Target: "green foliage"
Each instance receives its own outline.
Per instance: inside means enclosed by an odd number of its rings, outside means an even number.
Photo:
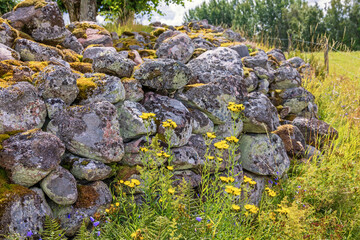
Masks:
[[[189,11],[185,16],[185,21],[206,19],[212,24],[223,24],[242,31],[245,36],[252,38],[259,35],[274,38],[281,39],[282,45],[287,47],[288,43],[287,40],[290,35],[294,39],[298,39],[313,42],[325,35],[334,41],[343,43],[348,47],[354,49],[360,49],[360,1],[356,0],[350,1],[332,0],[329,7],[324,11],[320,8],[318,4],[310,5],[307,1],[297,0],[278,0],[274,1],[266,0],[211,0]]]
[[[52,218],[48,216],[47,215],[44,224],[44,229],[42,233],[41,234],[43,240],[55,240],[66,239],[65,236],[65,232],[61,229],[60,225],[57,221],[57,220]]]
[[[0,0],[0,16],[6,13],[11,11],[19,1],[17,0]]]

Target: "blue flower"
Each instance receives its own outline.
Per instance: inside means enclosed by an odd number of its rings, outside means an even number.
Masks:
[[[96,227],[101,223],[98,221],[96,222],[95,223],[94,221],[93,226]]]
[[[200,217],[196,217],[196,220],[199,222],[201,222],[202,218]]]
[[[298,186],[298,188],[301,188],[301,186]]]
[[[71,218],[71,214],[68,214],[67,218],[70,219]]]
[[[267,181],[271,184],[273,184],[272,180]]]
[[[97,234],[98,238],[100,235],[100,231],[98,231]]]
[[[27,237],[31,237],[33,234],[31,230],[27,232]]]
[[[94,222],[96,220],[92,217],[90,217],[91,222]]]

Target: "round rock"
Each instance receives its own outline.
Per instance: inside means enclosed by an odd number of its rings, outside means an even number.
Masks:
[[[82,158],[79,158],[78,160],[74,162],[70,171],[77,179],[81,180],[94,181],[103,180],[109,177],[112,173],[112,169],[108,166],[101,162],[95,160]]]

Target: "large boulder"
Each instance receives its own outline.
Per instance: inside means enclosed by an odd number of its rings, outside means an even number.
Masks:
[[[162,42],[157,50],[156,54],[160,58],[168,58],[180,61],[184,63],[188,62],[190,59],[195,49],[194,45],[188,35],[184,33],[182,33],[175,36],[169,38]]]
[[[101,161],[105,163],[118,162],[120,161],[124,153],[123,146],[123,141],[120,135],[116,109],[111,103],[104,101],[81,106],[73,106],[69,107],[57,114],[55,116],[50,122],[47,127],[47,130],[57,135],[64,143],[67,149],[74,154],[85,157]]]
[[[40,96],[45,100],[52,98],[57,98],[62,99],[69,106],[76,98],[79,92],[79,90],[76,83],[77,75],[75,74],[68,68],[61,66],[50,65],[42,71],[34,78],[35,84],[38,90]]]
[[[52,134],[35,129],[36,130],[30,130],[26,132],[15,135],[4,141],[3,140],[2,147],[3,149],[0,153],[0,166],[6,170],[12,182],[28,187],[34,185],[45,177],[60,164],[62,155],[65,151],[65,147],[58,137],[57,137]]]
[[[307,144],[317,147],[320,147],[327,143],[332,141],[333,140],[337,139],[338,135],[338,133],[336,129],[332,127],[327,123],[323,121],[319,120],[315,118],[308,119],[304,118],[298,117],[293,120],[292,124],[298,128],[302,133],[305,138]]]
[[[148,111],[139,103],[129,101],[125,101],[117,105],[117,109],[120,126],[120,133],[124,141],[128,141],[132,139],[135,139],[147,134],[147,133],[152,134],[156,132],[156,125],[154,120],[151,120],[149,126],[145,126],[145,121],[139,116],[143,113]]]
[[[280,125],[277,110],[268,98],[263,94],[259,92],[253,92],[248,95],[248,100],[244,104],[245,108],[244,113],[244,132],[257,133],[262,133],[271,132],[277,129],[278,126]]]
[[[78,185],[78,198],[74,205],[60,205],[50,202],[55,217],[60,221],[61,226],[65,231],[66,236],[74,236],[80,228],[83,222],[85,221],[85,224],[89,224],[90,220],[89,218],[94,216],[97,212],[99,214],[104,212],[109,206],[112,201],[112,195],[110,190],[104,182],[100,181],[95,182],[87,185]]]
[[[59,165],[58,167],[47,176],[43,179],[40,185],[45,194],[53,201],[58,204],[63,205],[69,205],[75,203],[77,199],[78,195],[76,179],[74,177],[69,171]]]
[[[8,19],[10,23],[14,28],[18,30],[26,33],[30,35],[35,41],[42,42],[47,44],[56,45],[64,41],[66,35],[66,31],[65,24],[63,19],[62,14],[56,2],[41,0],[43,1],[23,1],[16,6],[12,12],[5,14],[4,18]]]
[[[87,47],[83,52],[83,61],[86,62],[91,62],[97,57],[112,53],[116,53],[117,52],[115,48],[113,47]]]
[[[156,40],[156,43],[154,47],[156,49],[158,49],[162,43],[163,42],[167,39],[175,36],[180,34],[182,33],[178,31],[168,30],[160,34]]]
[[[188,141],[190,137],[192,132],[191,115],[187,108],[179,101],[168,97],[159,95],[151,92],[149,92],[145,95],[144,102],[144,106],[148,111],[156,114],[156,118],[158,123],[159,123],[157,131],[160,135],[164,136],[165,130],[166,129],[162,126],[162,122],[170,119],[174,121],[178,126],[174,129],[174,133],[171,137],[171,144],[175,147],[179,147],[185,145]]]
[[[229,47],[234,50],[238,53],[240,58],[246,57],[249,56],[249,51],[247,46],[243,44],[239,44],[237,45]]]
[[[45,122],[46,114],[46,108],[45,104],[42,99],[38,96],[38,92],[30,83],[26,82],[21,82],[8,86],[0,85],[0,134],[3,133],[18,131],[24,131],[36,128],[41,128]]]
[[[98,72],[117,76],[121,78],[124,77],[129,77],[133,74],[133,70],[136,65],[133,61],[127,58],[124,58],[121,54],[117,53],[108,53],[105,55],[100,55],[97,57],[93,59],[93,64],[92,66],[95,72]]]
[[[12,46],[14,41],[18,36],[16,31],[14,31],[7,21],[1,18],[0,19],[0,43],[10,47]]]
[[[295,88],[301,86],[301,77],[298,71],[289,64],[284,64],[277,68],[274,72],[275,78],[275,82],[271,84],[270,88],[273,89],[282,89]]]
[[[70,49],[77,53],[77,54],[81,54],[83,52],[84,48],[82,45],[74,35],[67,29],[66,30],[66,36],[64,40],[61,44],[61,46],[65,47],[66,49]]]
[[[130,101],[137,102],[141,101],[144,97],[144,92],[142,88],[142,86],[138,80],[134,78],[124,78],[121,80],[125,89],[125,99]]]
[[[239,147],[241,152],[241,156],[239,162],[242,164],[243,168],[251,172],[259,175],[263,175],[282,176],[286,173],[290,166],[290,161],[287,155],[282,139],[278,135],[274,134],[244,134],[241,138],[239,143]]]
[[[259,67],[264,68],[266,69],[267,67],[268,57],[266,53],[264,51],[260,50],[259,51],[254,53],[250,56],[249,56],[242,58],[242,63],[243,63],[245,67],[252,68]]]
[[[302,87],[295,87],[297,88],[292,88],[283,90],[278,96],[278,97],[281,101],[276,105],[281,105],[284,107],[289,107],[290,109],[289,113],[297,114],[301,112],[303,110],[308,107],[309,103],[313,103],[315,99],[315,98],[312,94]]]
[[[229,48],[220,47],[213,50],[207,51],[195,59],[191,60],[187,65],[187,66],[192,72],[195,78],[193,83],[199,83],[220,82],[230,76],[239,77],[243,77],[243,70],[241,60],[237,52]]]
[[[203,167],[204,163],[203,158],[200,158],[197,152],[193,147],[187,146],[183,146],[183,147],[171,149],[174,156],[174,158],[171,162],[171,164],[174,168],[176,171],[183,170],[191,169],[195,169],[199,170],[202,165]]]
[[[179,89],[183,87],[190,81],[192,76],[189,68],[181,62],[170,59],[160,59],[155,61],[147,61],[143,63],[135,73],[134,77],[139,80],[142,85],[159,91],[164,90],[170,91]]]
[[[7,60],[20,60],[20,55],[16,51],[9,47],[1,43],[0,44],[0,61]]]
[[[193,121],[193,133],[196,134],[204,134],[208,132],[213,132],[214,128],[214,124],[206,114],[197,109],[193,109],[189,108]]]
[[[74,22],[66,26],[68,30],[72,31],[71,32],[78,40],[83,46],[85,48],[89,46],[90,45],[97,44],[101,44],[105,46],[106,47],[111,47],[113,46],[113,42],[110,33],[104,28],[98,25],[94,22]]]
[[[72,165],[70,171],[76,178],[80,180],[93,181],[103,180],[111,176],[112,172],[112,168],[101,162],[95,160],[82,158],[76,158],[76,159]]]
[[[50,61],[52,57],[61,59],[63,56],[60,50],[54,47],[49,46],[38,43],[30,40],[24,39],[17,39],[15,42],[15,48],[14,48],[20,55],[22,61]]]
[[[82,77],[77,79],[77,85],[80,91],[77,97],[76,102],[82,105],[100,101],[108,101],[111,103],[116,103],[125,99],[125,89],[120,78],[104,74],[94,73],[86,73]]]

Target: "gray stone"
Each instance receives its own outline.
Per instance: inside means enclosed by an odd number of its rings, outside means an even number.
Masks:
[[[259,80],[257,76],[254,72],[249,72],[248,76],[245,75],[245,78],[243,78],[244,84],[245,85],[248,92],[251,92],[255,90],[258,86]]]
[[[274,49],[268,52],[267,53],[267,54],[270,58],[275,59],[278,65],[282,62],[287,60],[286,59],[286,58],[283,52],[281,51],[283,50],[278,49]]]
[[[301,77],[299,73],[296,69],[291,66],[285,64],[285,65],[280,66],[279,68],[274,71],[275,78],[275,82],[271,84],[270,88],[273,89],[284,89],[293,88],[301,86]]]
[[[17,39],[15,42],[15,48],[14,48],[20,55],[22,61],[50,61],[50,58],[53,57],[58,58],[62,58],[62,53],[57,48],[41,44],[30,40],[24,39]]]
[[[26,132],[17,134],[4,141],[2,144],[3,149],[0,153],[0,166],[6,170],[12,182],[28,187],[33,185],[40,181],[45,177],[60,164],[62,155],[65,151],[65,147],[59,138],[49,133],[38,130],[30,130]]]
[[[53,213],[52,210],[47,202],[45,195],[41,188],[37,187],[33,187],[29,189],[34,192],[39,196],[40,196],[43,207],[42,207],[45,211],[46,215],[50,217],[53,217]]]
[[[48,176],[44,178],[40,184],[42,189],[49,198],[56,203],[60,205],[69,205],[75,203],[77,199],[78,195],[76,180],[70,172],[64,168],[59,165],[55,170],[51,172]]]
[[[200,83],[219,82],[226,78],[230,76],[239,77],[243,77],[243,70],[241,60],[237,52],[229,48],[220,47],[213,50],[207,51],[195,59],[191,60],[187,65],[192,72],[195,78],[195,83]]]
[[[307,107],[308,107],[309,103],[310,102],[314,102],[315,98],[312,94],[305,89],[301,87],[296,87],[298,88],[294,88],[286,89],[278,95],[283,100],[282,105],[285,107],[290,107],[290,113],[297,114],[299,113]]]
[[[206,114],[197,109],[192,109],[190,108],[189,110],[191,114],[193,121],[193,133],[196,134],[204,134],[208,132],[213,132],[214,130],[214,123],[208,118]]]
[[[243,122],[241,119],[237,119],[235,120],[231,119],[229,120],[223,124],[215,125],[214,131],[217,137],[220,138],[224,138],[232,136],[236,136],[237,137],[242,133],[243,129]]]
[[[117,53],[108,53],[108,54],[96,57],[93,61],[93,65],[92,66],[95,72],[98,72],[117,76],[121,78],[124,77],[130,77],[136,64],[131,60],[124,57]]]
[[[275,79],[274,71],[271,69],[265,69],[261,67],[256,67],[253,69],[255,74],[256,74],[259,79],[265,79],[269,81],[271,84]]]
[[[239,144],[239,147],[241,152],[240,163],[242,164],[243,168],[253,173],[260,175],[265,175],[282,176],[286,173],[290,166],[290,161],[287,155],[282,139],[278,135],[274,134],[250,134],[252,135],[246,134],[241,137]]]
[[[134,78],[123,78],[122,81],[123,85],[125,89],[125,99],[130,101],[137,102],[141,101],[144,97],[144,91],[142,90],[142,86],[139,81]]]
[[[178,31],[168,30],[160,34],[156,41],[156,43],[154,47],[154,49],[158,49],[162,43],[163,42],[167,39],[171,37],[173,37],[182,33]]]
[[[11,48],[1,43],[0,44],[0,61],[7,60],[20,60],[20,56],[19,53],[18,53]]]
[[[57,98],[62,99],[69,106],[76,98],[79,92],[76,82],[77,75],[72,72],[70,68],[68,68],[61,66],[50,65],[40,72],[39,73],[34,80],[40,96],[45,100],[51,98]]]
[[[248,186],[251,189],[246,193],[244,193],[248,196],[246,197],[248,200],[248,204],[252,204],[258,206],[259,206],[261,200],[266,184],[270,177],[257,175],[250,172],[244,171],[244,175],[250,178],[257,183],[252,187]]]
[[[249,56],[242,58],[242,62],[246,67],[251,68],[259,67],[264,68],[266,69],[267,65],[268,57],[267,55],[264,51],[260,50],[254,55],[256,56]]]
[[[269,88],[270,84],[268,80],[264,79],[260,80],[259,81],[257,91],[263,93],[263,94],[267,94],[268,93],[270,89]]]
[[[120,126],[120,133],[124,141],[128,141],[132,139],[138,138],[148,133],[151,134],[156,133],[157,128],[154,120],[152,119],[149,124],[149,126],[145,126],[145,120],[141,119],[140,116],[143,113],[148,111],[140,104],[135,102],[128,101],[124,101],[124,102],[117,105],[117,109]]]
[[[4,20],[0,18],[0,43],[5,45],[9,47],[12,47],[14,41],[17,37],[17,33],[13,30],[6,20],[4,22]]]
[[[83,52],[84,48],[80,42],[78,40],[70,31],[66,29],[66,36],[64,40],[64,41],[60,44],[67,49],[70,49],[79,54],[81,54]]]
[[[174,156],[174,158],[171,163],[171,167],[172,165],[176,171],[182,170],[193,169],[200,169],[200,167],[204,165],[202,158],[200,158],[197,152],[194,148],[187,146],[183,146],[183,147],[171,149]]]
[[[277,110],[275,107],[265,95],[259,92],[253,92],[248,95],[248,100],[244,104],[245,108],[244,113],[244,132],[258,133],[262,133],[271,132],[275,130],[280,125]]]
[[[115,53],[117,52],[115,48],[113,47],[87,47],[83,52],[83,61],[86,62],[92,62],[95,58],[109,54]]]
[[[287,62],[288,62],[293,66],[291,67],[298,68],[299,68],[305,65],[306,65],[305,61],[299,57],[294,57],[287,60]]]
[[[240,45],[231,46],[230,48],[234,50],[238,53],[239,57],[241,58],[245,57],[250,56],[249,53],[248,48],[247,46],[243,44],[238,44]]]
[[[0,134],[3,133],[18,131],[24,131],[36,128],[41,128],[45,122],[46,114],[46,108],[45,104],[42,99],[38,96],[38,92],[30,83],[26,82],[20,82],[5,88],[0,88]]]
[[[180,61],[184,63],[188,62],[190,59],[195,49],[195,47],[190,38],[187,34],[183,33],[182,33],[180,34],[179,34],[169,38],[162,42],[156,52],[156,53],[159,58],[168,58]]]
[[[195,37],[197,38],[192,39],[192,43],[194,44],[194,48],[197,49],[201,48],[202,49],[210,50],[216,47],[214,44],[207,40],[200,37]]]
[[[190,81],[192,76],[189,68],[181,62],[169,59],[161,59],[153,61],[147,61],[140,65],[139,69],[135,71],[135,78],[140,81],[141,85],[157,90],[168,90],[170,91],[179,89],[183,87]]]
[[[70,170],[70,171],[74,176],[76,178],[80,180],[94,181],[103,180],[110,177],[112,173],[112,169],[108,166],[101,162],[90,159],[80,158],[73,163],[73,164]]]
[[[184,180],[188,183],[189,183],[190,187],[195,188],[199,187],[199,186],[201,182],[201,175],[198,174],[190,170],[185,170],[183,171],[175,171],[173,176],[172,177],[173,181],[174,179],[173,185],[176,186],[180,185],[182,184]]]
[[[62,99],[56,98],[50,98],[46,100],[45,103],[47,111],[47,114],[50,119],[53,119],[56,114],[57,114],[66,108],[67,105],[66,104]]]
[[[111,103],[104,101],[81,106],[74,106],[68,107],[49,122],[47,130],[57,135],[64,143],[67,149],[74,154],[88,158],[98,160],[105,163],[118,162],[120,161],[124,153],[123,146],[123,141],[120,135],[116,109]]]
[[[228,29],[224,31],[223,36],[224,37],[229,40],[235,42],[241,42],[245,40],[246,39],[243,39],[239,33],[232,31],[234,30]]]

